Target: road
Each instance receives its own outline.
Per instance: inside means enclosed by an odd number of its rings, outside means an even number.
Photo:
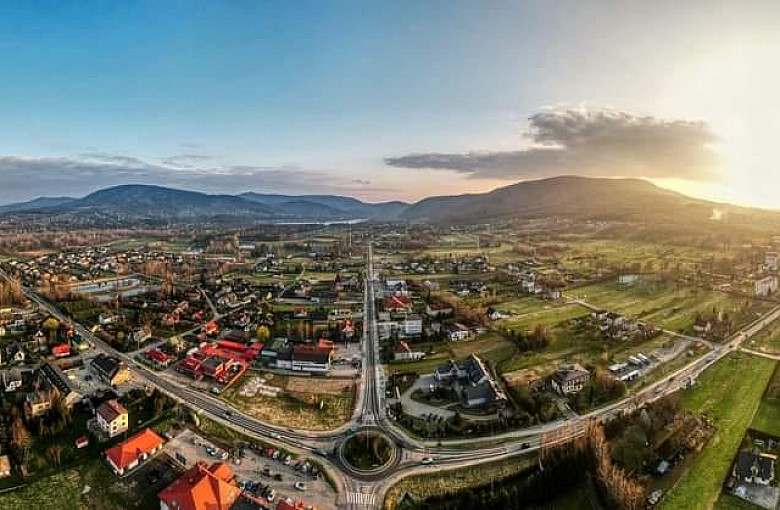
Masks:
[[[118,352],[81,325],[72,321],[31,289],[23,287],[23,291],[30,300],[62,322],[70,324],[99,350],[125,361],[137,377],[164,392],[182,404],[223,424],[249,435],[310,455],[317,450],[337,448],[344,439],[344,432],[349,428],[377,429],[394,441],[397,448],[397,460],[377,473],[358,476],[331,457],[318,459],[337,484],[339,491],[338,508],[369,509],[382,507],[385,492],[396,482],[409,475],[466,467],[490,460],[506,459],[538,451],[553,433],[557,433],[555,441],[565,441],[582,433],[586,422],[591,419],[605,420],[677,391],[727,354],[739,348],[741,344],[780,316],[780,306],[734,335],[724,344],[714,345],[711,353],[692,362],[634,395],[576,418],[554,422],[532,428],[512,431],[490,437],[441,441],[420,440],[409,436],[386,416],[383,403],[384,391],[384,375],[380,364],[375,302],[375,276],[373,264],[373,249],[369,246],[366,257],[362,379],[352,421],[337,429],[323,432],[293,430],[265,423],[244,414],[218,398],[189,388],[161,373],[156,372],[136,363],[132,354]],[[420,461],[426,457],[433,457],[436,462],[431,466],[421,466]],[[8,279],[8,275],[0,270],[0,277]]]

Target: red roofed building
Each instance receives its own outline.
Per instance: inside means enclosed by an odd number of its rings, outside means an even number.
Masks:
[[[60,358],[69,356],[71,352],[70,345],[66,344],[60,344],[52,347],[52,352],[55,358]]]
[[[208,467],[201,461],[194,466],[158,494],[161,510],[227,510],[232,507],[241,494],[241,490],[236,486],[234,473],[227,464],[220,462],[215,463]]]
[[[301,501],[295,502],[293,505],[284,500],[280,500],[275,510],[304,510],[306,505]]]
[[[151,349],[146,352],[147,358],[158,366],[165,367],[169,366],[174,359],[173,357],[163,352],[158,349]]]
[[[219,332],[219,328],[218,324],[214,321],[209,321],[204,327],[204,332],[208,335],[214,335],[218,333]]]
[[[151,429],[147,428],[123,442],[109,449],[105,452],[109,464],[116,474],[120,476],[124,475],[127,471],[131,470],[159,451],[160,451],[165,441]]]
[[[384,310],[388,311],[395,310],[411,310],[412,306],[412,301],[410,297],[406,296],[390,296],[383,299],[382,305]]]

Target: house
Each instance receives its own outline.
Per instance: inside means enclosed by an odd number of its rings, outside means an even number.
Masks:
[[[81,394],[74,389],[69,379],[59,367],[59,366],[46,363],[40,367],[38,374],[40,380],[44,381],[44,386],[55,390],[63,400],[66,407],[70,408],[76,403],[81,400]]]
[[[712,327],[711,321],[701,318],[697,318],[693,325],[693,329],[695,333],[705,334],[711,331]]]
[[[216,462],[209,467],[201,460],[158,494],[160,502],[160,510],[229,510],[241,495],[241,491],[236,483],[234,473],[228,465],[222,462]]]
[[[393,349],[393,357],[395,361],[414,361],[422,359],[425,355],[425,353],[418,351],[413,351],[405,341],[399,341]]]
[[[56,345],[52,348],[52,353],[55,358],[61,358],[69,356],[71,352],[70,345],[66,343],[62,344]]]
[[[38,390],[27,394],[25,398],[25,402],[24,406],[25,410],[25,415],[29,418],[36,418],[52,408],[58,394],[55,389],[46,389],[44,390]]]
[[[86,436],[81,436],[75,440],[75,445],[77,449],[81,449],[89,445],[89,438]]]
[[[451,315],[453,312],[453,308],[447,304],[441,303],[427,303],[426,306],[426,313],[429,317],[433,318],[437,318]]]
[[[778,276],[767,276],[765,277],[754,281],[754,291],[756,296],[766,297],[771,295],[778,291]]]
[[[471,337],[472,333],[470,329],[462,324],[458,323],[454,323],[447,328],[447,332],[450,340],[453,341],[460,341],[467,340]]]
[[[158,349],[149,349],[146,353],[146,357],[153,363],[157,366],[164,368],[169,366],[175,359],[174,357],[167,354],[163,352]]]
[[[151,429],[147,428],[137,434],[109,449],[105,452],[108,463],[117,476],[121,476],[136,467],[161,450],[165,441]]]
[[[402,336],[409,337],[414,337],[422,335],[423,325],[423,321],[421,316],[414,314],[409,314],[398,324],[400,333]]]
[[[389,296],[383,299],[382,306],[383,310],[388,311],[411,311],[412,305],[412,300],[409,296],[401,295],[398,296],[394,295],[393,296]]]
[[[150,326],[144,325],[146,326],[137,327],[132,330],[130,337],[130,342],[139,345],[152,338],[152,332]]]
[[[764,265],[767,270],[772,271],[777,271],[780,267],[780,258],[777,252],[766,252],[764,258]]]
[[[93,372],[102,380],[108,384],[115,386],[126,382],[130,377],[130,372],[126,365],[117,358],[101,353],[93,359],[90,365]]]
[[[620,274],[618,277],[618,284],[624,286],[631,286],[637,283],[640,279],[640,275],[636,274]]]
[[[11,475],[11,467],[10,460],[7,454],[0,456],[0,478],[4,478]]]
[[[20,389],[23,383],[23,379],[22,372],[18,370],[8,370],[3,372],[1,377],[2,387],[3,392],[14,392]]]
[[[292,370],[319,373],[327,373],[330,367],[332,349],[315,345],[295,345],[292,350]]]
[[[129,417],[127,409],[115,399],[111,399],[101,404],[96,411],[96,418],[99,429],[105,433],[107,437],[112,438],[117,436],[127,431],[129,423]]]
[[[462,406],[466,408],[484,407],[488,406],[497,407],[505,405],[507,398],[503,391],[483,362],[477,355],[473,354],[461,362],[451,360],[447,363],[436,368],[433,379],[439,384],[451,384],[454,391],[459,395]]]
[[[554,389],[562,395],[567,395],[576,393],[583,389],[588,384],[590,373],[579,364],[575,363],[560,366],[553,377],[551,383]]]
[[[25,348],[20,342],[15,342],[8,346],[6,350],[6,357],[9,363],[18,364],[24,363],[27,358],[27,353]]]
[[[732,474],[739,482],[756,485],[768,486],[774,479],[774,470],[777,456],[763,453],[754,453],[748,450],[741,450],[734,465]]]

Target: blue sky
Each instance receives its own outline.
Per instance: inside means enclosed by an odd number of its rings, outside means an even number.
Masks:
[[[334,192],[375,200],[483,190],[520,179],[559,173],[648,177],[689,192],[764,204],[763,197],[746,196],[751,181],[769,171],[762,162],[778,156],[772,147],[757,161],[751,133],[776,126],[774,116],[755,115],[756,98],[780,81],[778,73],[765,74],[776,51],[778,12],[771,2],[745,6],[729,2],[431,2],[197,2],[99,2],[61,1],[0,3],[0,179],[6,178],[0,201],[56,194],[77,194],[124,181],[153,182],[209,191]],[[582,143],[559,131],[548,141],[523,135],[552,119],[584,126],[626,143],[606,147],[615,154],[634,155],[636,145],[653,148],[632,164],[600,158],[603,137]],[[562,152],[523,152],[540,145],[552,145]],[[688,165],[719,167],[712,172],[688,171]],[[553,108],[536,126],[528,117]],[[471,153],[497,155],[497,159],[463,158]],[[676,164],[649,155],[670,152]],[[675,127],[675,143],[667,145],[669,126]],[[745,80],[734,82],[735,65]],[[745,55],[759,55],[744,65]],[[716,144],[719,158],[709,158]]]

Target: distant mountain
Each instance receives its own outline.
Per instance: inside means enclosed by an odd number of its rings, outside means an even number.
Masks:
[[[62,196],[64,197],[40,197],[24,202],[18,202],[0,206],[0,214],[8,213],[32,211],[50,208],[64,205],[68,203],[76,200],[75,198]]]
[[[336,211],[340,212],[342,217],[351,218],[378,219],[397,219],[410,205],[399,201],[380,203],[366,203],[355,198],[333,195],[291,195],[263,194],[248,192],[238,196],[248,200],[266,205],[280,211],[288,211],[288,204],[303,201],[320,205],[329,213]]]
[[[78,199],[66,197],[46,197],[0,207],[0,214],[50,223],[82,225],[131,224],[135,222],[153,223],[200,222],[230,223],[251,221],[326,221],[358,219],[442,223],[481,223],[518,218],[545,218],[552,217],[617,221],[661,225],[674,224],[698,231],[713,226],[713,218],[717,218],[721,227],[739,226],[754,230],[780,229],[780,212],[740,207],[697,199],[664,189],[641,179],[615,179],[562,176],[547,179],[521,182],[486,193],[432,197],[410,205],[402,202],[366,203],[354,198],[328,195],[280,195],[249,193],[238,195],[217,195],[146,185],[123,185],[100,190]]]
[[[562,176],[542,180],[526,181],[500,188],[487,193],[433,197],[425,199],[411,206],[402,214],[402,218],[413,221],[448,222],[481,222],[495,219],[575,216],[584,219],[603,219],[633,221],[681,221],[692,218],[705,220],[711,217],[714,209],[727,207],[734,213],[747,209],[692,198],[673,191],[660,188],[645,180],[630,179],[589,178],[573,176]]]
[[[251,202],[232,195],[215,195],[148,185],[122,185],[97,191],[77,200],[65,204],[54,209],[72,212],[93,212],[167,219],[184,219],[219,216],[273,217],[274,213],[271,209],[261,204]]]
[[[150,185],[121,185],[100,190],[78,199],[67,197],[41,197],[31,201],[0,206],[0,214],[32,216],[41,219],[70,223],[130,222],[137,221],[167,222],[213,220],[228,222],[236,220],[257,221],[277,220],[322,221],[365,219],[396,219],[409,205],[401,202],[391,202],[379,204],[364,203],[355,198],[326,195],[309,195],[295,196],[246,193],[239,195],[214,195]]]

